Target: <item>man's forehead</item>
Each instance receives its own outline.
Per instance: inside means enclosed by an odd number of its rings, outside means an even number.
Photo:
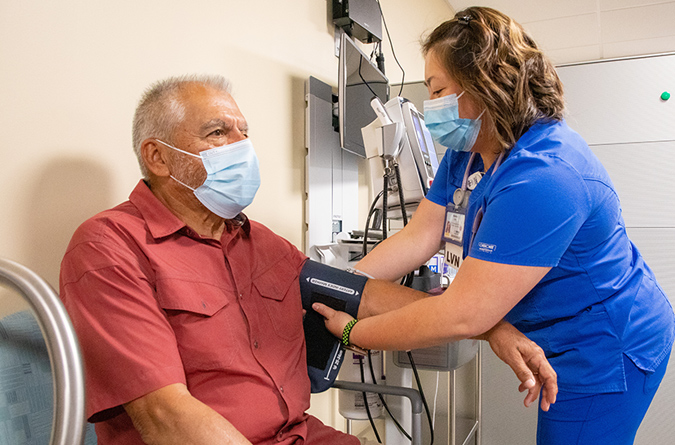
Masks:
[[[204,121],[200,125],[207,121],[211,121],[220,119],[227,122],[234,120],[239,121],[244,119],[233,97],[227,92],[205,85],[194,83],[188,85],[180,90],[180,97],[181,101],[185,107],[187,117],[192,116]]]
[[[226,91],[220,90],[207,85],[196,83],[189,83],[179,90],[179,96],[184,103],[195,106],[221,105],[237,108],[237,105],[233,97]]]

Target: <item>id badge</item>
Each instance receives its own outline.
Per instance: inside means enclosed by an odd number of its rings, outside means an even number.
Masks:
[[[460,246],[463,246],[463,238],[466,215],[466,209],[463,207],[456,208],[454,204],[451,203],[446,206],[446,212],[444,224],[444,229],[442,239],[447,242],[454,243]]]
[[[451,203],[446,206],[446,214],[444,224],[444,229],[442,239],[446,242],[444,258],[447,265],[456,271],[459,269],[463,260],[463,239],[466,216],[466,207],[460,207],[456,208],[454,204]]]

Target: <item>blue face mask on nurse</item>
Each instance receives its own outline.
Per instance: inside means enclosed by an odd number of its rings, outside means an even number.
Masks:
[[[425,123],[435,141],[443,146],[458,152],[467,152],[472,150],[479,136],[482,125],[482,119],[485,109],[480,110],[470,96],[454,81],[450,77],[447,71],[437,57],[432,55],[426,58],[425,65],[426,78],[425,83],[428,89],[430,100],[424,101],[424,115]],[[462,103],[460,113],[460,98]]]
[[[426,125],[435,141],[444,146],[453,150],[461,152],[469,152],[474,145],[481,128],[481,118],[484,113],[484,109],[476,119],[459,117],[459,99],[466,93],[463,91],[458,95],[453,93],[449,95],[430,100],[424,101],[424,113]]]

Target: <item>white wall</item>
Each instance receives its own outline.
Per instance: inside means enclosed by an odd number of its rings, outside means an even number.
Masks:
[[[675,1],[671,0],[491,0],[484,1],[465,0],[446,0],[457,11],[473,5],[490,6],[507,14],[520,23],[528,30],[550,58],[557,64],[640,55],[670,52],[675,51]]]

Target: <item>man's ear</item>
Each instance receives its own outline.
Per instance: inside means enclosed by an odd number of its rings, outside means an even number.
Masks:
[[[168,159],[165,148],[155,139],[145,139],[141,146],[141,155],[144,163],[149,172],[159,177],[168,177],[171,173],[168,164]]]

